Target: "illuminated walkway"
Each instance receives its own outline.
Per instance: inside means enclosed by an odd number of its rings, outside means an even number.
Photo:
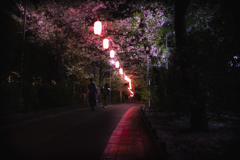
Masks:
[[[143,120],[141,119],[140,110],[140,106],[136,106],[131,108],[125,113],[115,129],[112,134],[105,149],[101,158],[101,160],[115,159],[118,160],[123,159],[121,160],[143,159],[158,159],[159,157],[157,154],[158,151],[153,146],[148,134],[147,133],[147,129],[145,128]]]

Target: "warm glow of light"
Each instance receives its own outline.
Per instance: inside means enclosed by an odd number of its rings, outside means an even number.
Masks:
[[[131,80],[126,76],[125,75],[125,80],[129,82]]]
[[[123,70],[124,69],[120,68],[119,73],[122,74],[123,74]]]
[[[94,33],[100,35],[102,30],[102,23],[100,21],[96,21],[94,24]]]
[[[129,82],[129,88],[127,89],[132,89],[131,84],[131,79],[126,76],[125,77],[124,79]]]
[[[129,90],[131,92],[130,97],[133,97],[134,95],[134,93]]]
[[[114,58],[115,52],[116,51],[112,50],[110,52],[110,58]]]
[[[133,93],[130,89],[129,91],[130,93],[130,97],[133,97],[134,95],[134,91]]]
[[[116,62],[113,60],[111,60],[111,64],[114,64]]]
[[[116,68],[119,68],[119,62],[118,60],[115,64]]]
[[[129,78],[129,88],[127,89],[132,89],[131,84],[131,80]]]
[[[109,47],[109,40],[108,39],[104,39],[103,42],[103,48],[106,49]]]

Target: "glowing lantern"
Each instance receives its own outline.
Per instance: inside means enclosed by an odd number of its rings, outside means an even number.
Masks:
[[[114,58],[114,54],[115,54],[114,50],[111,50],[110,53],[110,58]]]
[[[119,62],[118,60],[115,64],[116,68],[119,68]]]
[[[112,59],[111,64],[114,64],[116,62],[113,60]]]
[[[94,24],[94,33],[100,35],[102,30],[102,23],[100,21],[96,21]]]
[[[103,48],[106,49],[109,47],[109,40],[108,39],[104,39],[103,42]]]
[[[123,70],[124,69],[120,68],[119,73],[122,74],[123,74]]]

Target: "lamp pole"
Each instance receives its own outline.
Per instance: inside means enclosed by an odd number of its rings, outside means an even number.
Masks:
[[[149,82],[150,84],[149,79],[149,66],[148,55],[146,56],[147,66],[147,106],[150,107],[150,102],[149,98],[150,94],[149,91],[150,93],[149,88]]]
[[[24,54],[25,40],[25,36],[26,24],[26,20],[27,12],[26,14],[27,8],[27,0],[25,0],[24,9],[24,13],[23,28],[23,49],[21,61],[21,66],[20,79],[20,83],[22,83],[23,68],[23,64]]]
[[[27,12],[26,14],[27,8],[27,0],[25,0],[24,9],[24,13],[23,28],[23,37],[22,52],[21,64],[20,77],[20,83],[22,83],[23,79],[22,81],[23,77],[22,79],[23,75],[23,61],[24,57],[25,41],[25,36],[26,24],[26,20]],[[19,104],[18,108],[18,112],[20,112],[20,106],[21,106],[23,101],[22,94],[22,86],[20,85],[19,95],[18,102],[18,106]]]
[[[111,67],[110,69],[110,90],[111,88]],[[109,102],[111,102],[111,90],[109,93]]]

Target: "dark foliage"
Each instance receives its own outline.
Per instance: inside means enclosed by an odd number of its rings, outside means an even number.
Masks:
[[[71,104],[73,101],[73,95],[72,90],[65,86],[58,84],[60,85],[49,84],[46,84],[38,86],[39,94],[39,100],[41,108],[52,108],[66,106],[71,105]]]

